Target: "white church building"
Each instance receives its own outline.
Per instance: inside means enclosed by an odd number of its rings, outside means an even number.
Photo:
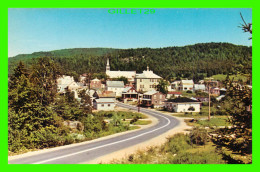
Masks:
[[[136,71],[111,71],[110,69],[109,58],[107,58],[106,72],[106,76],[107,75],[111,78],[116,78],[123,77],[127,78],[130,83],[133,83],[135,80]]]

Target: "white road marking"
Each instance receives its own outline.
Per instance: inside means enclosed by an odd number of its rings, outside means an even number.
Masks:
[[[52,158],[47,160],[39,161],[32,164],[41,164],[56,160],[79,154],[87,152],[101,148],[112,145],[123,142],[134,139],[141,136],[148,134],[161,129],[168,126],[171,123],[169,119],[166,117],[159,114],[154,113],[151,111],[149,111],[149,112],[162,117],[166,119],[168,122],[167,124],[163,126],[153,130],[143,133],[133,137],[115,142],[107,144],[100,146],[99,146],[89,149],[77,152],[65,155],[54,158]],[[144,110],[147,111],[149,110]]]

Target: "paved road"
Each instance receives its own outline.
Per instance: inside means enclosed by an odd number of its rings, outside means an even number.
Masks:
[[[141,112],[148,114],[158,119],[159,121],[157,124],[148,128],[129,133],[115,137],[90,143],[83,144],[70,147],[59,150],[49,151],[51,152],[39,153],[39,154],[12,160],[8,161],[9,164],[76,164],[89,161],[116,151],[141,143],[158,136],[177,126],[180,121],[173,117],[165,115],[159,112],[154,111],[142,108],[141,107]],[[116,104],[121,107],[127,108],[131,108],[133,110],[137,110],[137,107],[126,105],[122,103]]]

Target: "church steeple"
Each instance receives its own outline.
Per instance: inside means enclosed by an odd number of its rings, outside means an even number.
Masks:
[[[109,58],[107,58],[107,60],[106,71],[110,71]]]

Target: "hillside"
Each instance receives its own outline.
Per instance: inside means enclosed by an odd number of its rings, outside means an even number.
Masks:
[[[38,52],[30,54],[16,56],[9,59],[9,74],[11,74],[13,69],[20,60],[24,61],[28,65],[32,64],[32,59],[39,57],[50,56],[63,67],[65,73],[75,71],[78,75],[89,71],[96,72],[105,72],[106,58],[109,57],[110,59],[111,70],[135,70],[138,72],[142,72],[148,64],[151,70],[165,78],[169,79],[175,77],[180,77],[193,78],[203,74],[209,76],[219,74],[225,74],[230,73],[234,74],[243,70],[247,64],[251,65],[250,57],[252,56],[252,47],[240,46],[227,43],[201,43],[197,44],[180,47],[150,48],[124,49],[98,48],[82,48],[58,50],[46,52]]]

